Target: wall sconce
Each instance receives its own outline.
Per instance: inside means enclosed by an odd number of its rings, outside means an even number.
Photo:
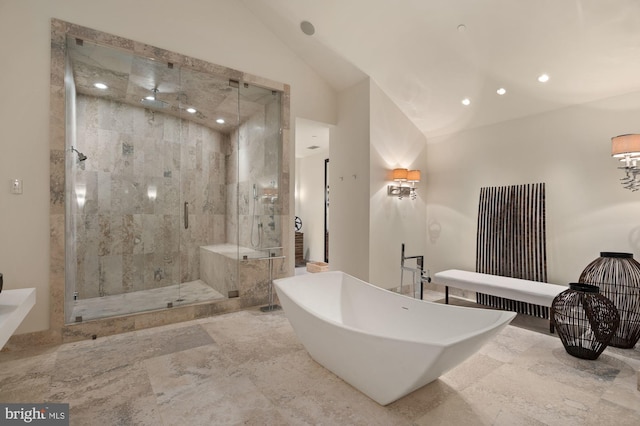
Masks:
[[[410,196],[410,199],[415,200],[417,196],[415,189],[415,183],[419,182],[421,178],[421,174],[420,170],[410,170],[403,168],[398,168],[393,170],[392,175],[393,180],[399,184],[397,185],[388,185],[388,190],[387,192],[389,196],[395,196],[401,199],[406,196]],[[403,186],[403,182],[408,182],[410,186]]]
[[[614,137],[611,139],[612,145],[612,157],[619,158],[623,165],[618,168],[625,172],[625,177],[620,179],[624,187],[635,192],[640,188],[640,171],[637,162],[640,157],[640,134],[627,134]]]

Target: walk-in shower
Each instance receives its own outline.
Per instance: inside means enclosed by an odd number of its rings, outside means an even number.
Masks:
[[[277,255],[281,259],[283,200],[278,196],[282,184],[282,92],[244,81],[241,73],[193,59],[194,67],[177,63],[151,49],[140,52],[114,47],[70,33],[66,39],[67,65],[65,74],[66,116],[65,201],[65,323],[72,323],[219,299],[254,296],[256,304],[262,303],[257,287],[265,288],[270,273],[262,259],[274,256],[274,248],[280,249]]]

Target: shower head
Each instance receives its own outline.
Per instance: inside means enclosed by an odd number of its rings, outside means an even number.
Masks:
[[[169,107],[169,103],[158,99],[157,98],[158,88],[152,89],[153,94],[142,99],[140,101],[144,106],[159,109],[164,109]]]
[[[76,152],[78,156],[78,161],[81,162],[85,161],[88,157],[81,152],[76,149],[73,147],[71,147],[71,151],[74,152]]]

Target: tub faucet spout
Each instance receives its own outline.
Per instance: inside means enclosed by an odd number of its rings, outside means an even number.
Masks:
[[[422,287],[424,272],[424,255],[406,256],[405,253],[405,245],[403,242],[401,245],[401,270],[400,289],[400,293],[403,294],[403,279],[404,271],[406,270],[413,273],[414,296],[415,297],[416,274],[418,274],[420,278],[420,299],[424,298],[423,297],[423,285]],[[410,267],[405,265],[405,261],[410,259],[416,259],[416,268]]]

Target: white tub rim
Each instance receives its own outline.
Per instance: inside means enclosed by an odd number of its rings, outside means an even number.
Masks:
[[[426,340],[421,340],[413,338],[401,338],[385,334],[366,331],[334,320],[302,304],[305,311],[308,312],[317,319],[362,335],[388,340],[421,344],[427,344],[444,348],[452,346],[473,336],[479,335],[495,327],[495,322],[504,322],[504,317],[511,317],[512,320],[517,314],[516,312],[492,309],[486,310],[498,313],[497,317],[500,321],[496,320],[491,324],[481,328],[477,328],[471,331],[453,336],[440,339]],[[441,306],[445,306],[452,311],[463,311],[483,309],[479,308],[450,305],[446,305],[424,300],[416,299],[379,287],[346,273],[342,271],[328,271],[313,274],[318,275],[330,274],[333,275],[346,275],[378,291],[387,293],[393,297],[399,297],[406,298],[409,304],[429,304]],[[280,287],[279,283],[294,280],[303,277],[299,275],[273,280],[274,284],[281,291],[288,292]],[[288,293],[287,296],[291,298]]]

